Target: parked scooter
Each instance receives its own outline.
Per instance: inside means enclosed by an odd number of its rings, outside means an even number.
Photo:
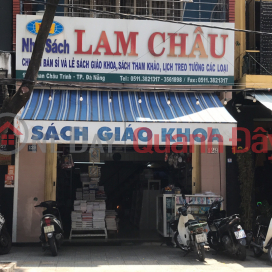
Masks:
[[[253,236],[251,244],[253,246],[253,250],[255,257],[259,257],[264,253],[268,253],[268,257],[270,262],[272,263],[272,219],[262,216],[258,216],[256,220],[254,232],[253,230]]]
[[[53,256],[57,256],[58,247],[59,248],[63,241],[63,229],[59,210],[58,210],[56,201],[47,201],[43,202],[39,203],[41,204],[34,206],[37,207],[42,207],[47,209],[43,211],[43,216],[41,220],[41,231],[40,240],[42,244],[42,248],[44,251],[48,248],[49,248]]]
[[[206,234],[204,232],[204,227],[208,223],[200,223],[194,219],[194,218],[190,213],[189,215],[187,211],[189,207],[188,203],[185,202],[184,206],[178,209],[179,215],[179,219],[170,222],[170,226],[174,233],[174,240],[177,246],[182,250],[186,252],[185,256],[196,248],[198,255],[200,261],[205,261],[205,249],[204,247],[207,240]]]
[[[0,213],[0,254],[6,254],[10,252],[12,243],[11,238],[6,228],[5,220],[4,216]]]
[[[231,254],[236,256],[242,261],[246,259],[246,236],[245,232],[240,224],[240,219],[238,214],[235,214],[229,217],[226,217],[226,212],[220,210],[223,199],[221,200],[217,200],[213,202],[207,214],[207,220],[210,230],[207,235],[208,242],[210,247],[211,248],[217,251],[226,251]]]

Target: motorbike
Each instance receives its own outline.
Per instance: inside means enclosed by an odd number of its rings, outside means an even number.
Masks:
[[[6,228],[5,220],[4,216],[0,213],[0,255],[4,254],[8,254],[10,252],[12,244],[11,238]]]
[[[255,227],[253,231],[253,235],[251,244],[253,247],[253,252],[255,257],[259,257],[264,253],[268,253],[268,257],[271,264],[272,262],[272,219],[264,216],[258,216],[256,220]]]
[[[57,207],[57,203],[58,202],[49,200],[49,201],[42,202],[34,207],[41,207],[46,209],[43,212],[43,216],[40,222],[41,230],[40,240],[42,245],[42,249],[45,251],[46,249],[50,249],[52,256],[57,256],[57,254],[58,250],[63,242],[64,237],[63,234],[63,229],[61,220],[60,213]]]
[[[194,219],[194,217],[190,214],[188,214],[188,210],[189,206],[188,203],[185,203],[184,206],[179,208],[178,211],[179,215],[177,220],[173,220],[170,222],[170,226],[174,233],[173,239],[176,244],[181,250],[185,251],[185,255],[192,251],[196,250],[200,261],[205,261],[205,244],[207,240],[204,227],[208,223],[200,223]]]
[[[238,214],[235,214],[229,217],[226,217],[226,212],[220,209],[223,199],[213,202],[207,213],[207,220],[210,231],[208,232],[207,237],[210,248],[211,248],[217,251],[226,251],[231,254],[237,256],[240,260],[244,261],[246,258],[246,236],[245,232],[240,224],[240,218]]]

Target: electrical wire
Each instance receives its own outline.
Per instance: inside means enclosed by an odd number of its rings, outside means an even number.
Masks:
[[[70,9],[75,9],[88,11],[92,12],[105,14],[119,16],[131,18],[142,19],[144,19],[152,21],[169,22],[173,23],[178,24],[193,26],[197,26],[216,29],[227,30],[238,32],[251,33],[259,34],[272,35],[272,32],[266,32],[260,31],[248,30],[232,28],[216,26],[206,25],[208,24],[202,24],[190,22],[183,22],[164,19],[155,18],[147,16],[131,14],[120,13],[116,12],[107,11],[94,9],[82,7],[74,7],[73,5],[65,4],[58,4],[58,6],[72,8]],[[47,4],[54,5],[54,4],[42,2],[35,0],[28,0],[28,2],[37,3],[41,4],[46,6]]]

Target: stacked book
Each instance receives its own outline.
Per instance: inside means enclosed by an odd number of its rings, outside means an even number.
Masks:
[[[95,190],[91,189],[89,191],[89,200],[91,201],[95,201]]]
[[[74,203],[74,211],[81,211],[81,200],[75,200]]]
[[[93,228],[105,228],[105,211],[93,211]]]
[[[80,177],[82,183],[85,182],[89,182],[89,177],[88,173],[82,173],[81,172]]]
[[[92,213],[93,211],[93,203],[89,201],[87,203],[87,208],[86,212],[88,213]]]
[[[118,214],[113,210],[106,210],[106,222],[107,230],[117,230],[116,215]]]
[[[80,211],[72,211],[71,216],[72,222],[82,222],[82,218],[81,213]]]
[[[82,200],[83,198],[82,192],[82,188],[77,188],[76,191],[76,199],[78,200]]]
[[[88,205],[86,201],[87,200],[75,200],[74,203],[74,210],[71,214],[72,228],[92,228],[92,212],[85,213],[87,212],[87,209]]]
[[[99,200],[105,200],[106,198],[106,194],[104,190],[104,186],[99,186],[98,192],[97,190],[96,193],[96,199]]]
[[[105,215],[106,205],[105,201],[96,201],[94,202],[93,203],[93,228],[105,228]]]
[[[81,203],[81,210],[82,212],[86,212],[87,208],[87,204],[86,200],[82,200]]]
[[[77,228],[82,227],[82,215],[81,211],[72,211],[71,215],[72,227],[73,228]]]
[[[94,189],[97,190],[98,189],[98,185],[100,178],[90,178],[89,182],[90,181],[89,187],[90,189]]]
[[[93,228],[93,215],[90,211],[90,213],[86,212],[87,213],[82,213],[82,227],[85,228]]]
[[[83,200],[90,200],[90,194],[89,187],[85,187],[87,186],[83,187]]]

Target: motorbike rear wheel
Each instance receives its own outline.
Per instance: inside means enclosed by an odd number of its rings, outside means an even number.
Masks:
[[[238,250],[236,254],[236,256],[237,256],[239,260],[244,261],[246,258],[246,247],[240,244],[238,246]]]
[[[0,235],[0,255],[7,254],[10,252],[12,244],[11,238],[8,232],[5,227],[3,227]]]
[[[203,262],[205,261],[205,252],[204,245],[200,245],[196,244],[197,248],[197,250],[198,256],[200,261]]]
[[[48,241],[52,255],[53,256],[57,256],[57,247],[54,235],[53,237],[48,239]]]

